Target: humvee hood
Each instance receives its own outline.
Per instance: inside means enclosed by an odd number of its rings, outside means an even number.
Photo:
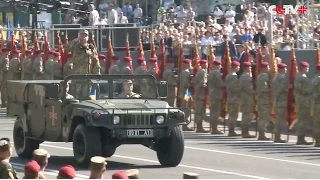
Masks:
[[[86,106],[90,106],[93,108],[106,111],[110,113],[116,114],[137,113],[166,113],[170,107],[167,102],[158,100],[147,100],[137,99],[139,100],[133,99],[112,99],[110,100],[87,100],[82,102],[81,104]]]

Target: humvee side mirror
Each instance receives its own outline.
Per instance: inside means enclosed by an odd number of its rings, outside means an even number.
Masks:
[[[52,99],[57,99],[61,98],[59,96],[59,85],[57,84],[51,84],[47,86],[46,91],[46,97]]]
[[[168,86],[166,81],[160,81],[158,84],[158,92],[159,98],[167,98],[168,92]]]

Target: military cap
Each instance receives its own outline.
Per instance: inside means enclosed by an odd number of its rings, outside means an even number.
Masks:
[[[157,58],[151,58],[150,57],[149,62],[157,62]]]
[[[5,152],[9,150],[11,146],[10,141],[8,142],[7,140],[3,139],[4,140],[0,140],[0,152]]]
[[[237,61],[232,61],[231,65],[233,66],[237,66],[235,67],[240,66],[240,63]]]
[[[55,52],[53,55],[56,57],[60,56],[60,53],[59,52]]]
[[[189,64],[193,61],[190,59],[185,59],[184,58],[183,63],[188,64]]]
[[[261,63],[261,67],[265,67],[269,66],[269,63],[265,61]]]
[[[165,62],[170,63],[174,63],[176,61],[172,58],[167,58],[167,61]]]
[[[129,179],[129,178],[125,172],[121,171],[119,171],[115,172],[112,176],[112,179]]]
[[[67,57],[72,57],[72,53],[70,52],[68,52]]]
[[[127,175],[129,178],[130,179],[139,179],[139,170],[137,169],[132,169],[125,171]]]
[[[33,52],[30,50],[26,50],[25,53],[27,54],[31,54]]]
[[[121,59],[117,56],[112,56],[112,60],[118,60]]]
[[[139,61],[140,63],[145,61],[145,58],[143,57],[138,57],[137,59],[138,63]]]
[[[41,51],[40,50],[36,50],[35,49],[34,54],[41,54]]]
[[[309,63],[305,61],[301,61],[300,63],[301,67],[309,67]]]
[[[221,65],[222,64],[221,61],[215,60],[213,62],[214,65]]]
[[[277,65],[278,68],[282,68],[283,69],[287,67],[287,65],[283,63],[281,63]]]
[[[205,64],[209,62],[208,61],[203,59],[202,61],[201,59],[199,63],[201,64]]]
[[[87,34],[88,36],[89,32],[86,30],[83,29],[78,32],[81,34]]]
[[[90,165],[90,169],[100,170],[104,168],[105,168],[105,167],[107,164],[106,159],[100,156],[94,156],[96,157],[92,157],[91,160]]]
[[[37,162],[33,160],[29,162],[25,165],[24,169],[25,173],[34,174],[39,173],[41,169],[41,168]]]
[[[199,174],[187,172],[184,172],[183,175],[183,179],[199,179]]]
[[[10,50],[7,48],[2,48],[1,50],[2,52],[6,52]]]
[[[73,166],[69,165],[65,165],[63,166],[59,169],[59,171],[58,176],[62,179],[71,179],[75,178],[76,174],[75,168]]]
[[[50,156],[50,155],[47,150],[43,149],[37,149],[33,151],[33,159],[37,161],[46,161]]]
[[[317,64],[316,67],[317,70],[320,70],[320,64]]]
[[[251,67],[251,63],[249,62],[243,62],[243,66],[246,67]]]
[[[129,62],[133,61],[132,60],[132,58],[128,56],[129,57],[125,57],[124,60],[124,61]]]
[[[105,55],[101,54],[99,54],[98,57],[100,59],[105,59]]]

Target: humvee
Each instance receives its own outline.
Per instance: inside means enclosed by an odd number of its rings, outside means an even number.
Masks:
[[[33,150],[37,149],[41,143],[45,141],[56,142],[72,142],[74,158],[79,165],[88,165],[92,156],[97,156],[111,157],[115,152],[117,147],[124,144],[140,144],[156,151],[159,162],[162,166],[171,167],[177,166],[181,161],[184,151],[184,135],[179,125],[185,124],[185,114],[176,108],[171,107],[164,101],[159,100],[167,96],[167,83],[164,81],[157,82],[154,76],[150,75],[73,75],[65,78],[61,85],[59,80],[40,80],[8,81],[8,115],[16,118],[13,131],[14,145],[17,155],[22,158],[28,158],[32,156]],[[148,97],[132,98],[121,99],[116,96],[121,93],[124,80],[130,79],[134,82],[141,81],[148,82],[149,93]],[[69,81],[71,90],[75,81],[85,81],[92,84],[91,86],[97,88],[96,99],[85,98],[84,99],[66,98],[66,86]]]

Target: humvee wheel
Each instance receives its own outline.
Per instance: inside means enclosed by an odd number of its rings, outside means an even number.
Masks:
[[[103,149],[102,153],[103,157],[109,157],[113,156],[116,150],[116,148],[111,148],[109,149],[108,147],[107,149]]]
[[[159,161],[162,166],[169,167],[175,167],[179,165],[182,159],[184,152],[184,137],[183,132],[180,126],[175,126],[175,127],[171,129],[171,133],[169,138],[161,138],[157,144],[157,156]]]
[[[19,118],[15,121],[13,132],[13,137],[15,150],[17,154],[20,158],[31,158],[34,150],[39,148],[40,141],[32,139],[26,137],[24,132],[22,124]]]
[[[75,160],[81,165],[85,166],[89,165],[90,161],[90,159],[94,156],[101,156],[101,140],[99,130],[98,132],[96,128],[88,127],[82,124],[81,124],[76,127],[76,128],[73,135],[73,151]]]

